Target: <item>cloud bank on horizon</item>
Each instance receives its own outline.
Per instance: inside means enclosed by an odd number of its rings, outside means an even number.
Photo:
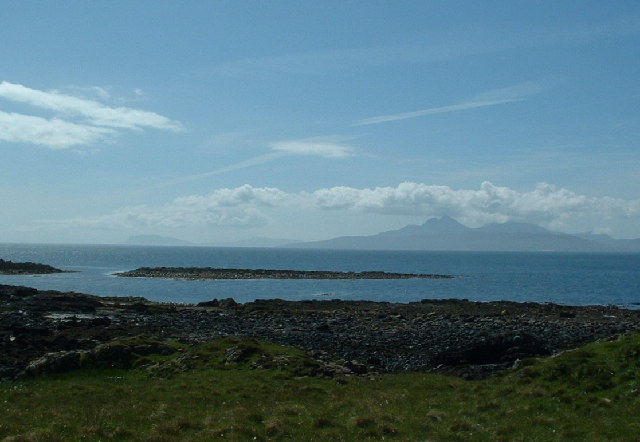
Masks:
[[[612,217],[640,219],[640,200],[626,200],[604,197],[589,197],[546,183],[540,183],[532,191],[522,192],[485,182],[477,189],[453,189],[447,186],[429,185],[423,183],[405,182],[393,187],[359,188],[340,186],[307,192],[286,192],[277,188],[244,186],[216,190],[206,195],[194,195],[177,198],[163,205],[123,207],[112,213],[94,217],[46,221],[51,224],[67,227],[89,227],[105,229],[173,228],[182,229],[197,226],[235,228],[253,228],[272,223],[286,223],[286,218],[296,211],[310,211],[321,217],[323,213],[344,211],[384,215],[407,215],[426,218],[448,215],[468,225],[477,226],[493,222],[502,223],[509,221],[533,222],[552,228],[559,228],[574,218],[589,216],[605,219]]]
[[[52,112],[55,116],[49,118],[13,112],[0,111],[0,140],[41,145],[53,149],[63,149],[81,145],[93,144],[117,133],[122,129],[136,130],[149,129],[176,131],[184,130],[183,124],[153,112],[124,107],[111,107],[99,102],[54,91],[42,91],[2,80],[0,84],[0,98],[12,102],[22,104]],[[97,92],[103,98],[107,98],[106,92],[98,87]]]

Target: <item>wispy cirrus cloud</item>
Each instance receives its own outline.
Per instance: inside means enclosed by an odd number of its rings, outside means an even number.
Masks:
[[[177,131],[185,130],[182,124],[154,112],[125,107],[111,107],[101,102],[53,91],[45,91],[34,89],[18,84],[2,81],[0,85],[0,99],[30,106],[52,112],[54,116],[50,118],[34,115],[0,111],[0,140],[37,144],[56,149],[61,149],[96,142],[108,136],[118,134],[120,130],[127,129],[141,130],[146,129]],[[108,98],[106,92],[100,95],[104,99]]]
[[[240,162],[227,166],[221,167],[211,171],[195,174],[180,177],[164,182],[154,187],[158,188],[165,187],[182,183],[200,180],[214,176],[230,172],[260,165],[284,156],[287,154],[276,152],[271,152],[265,154],[256,156]]]
[[[368,47],[351,47],[307,52],[291,53],[232,60],[209,67],[205,73],[227,77],[242,77],[250,75],[286,74],[312,75],[343,74],[357,69],[404,63],[432,63],[474,55],[492,53],[520,48],[541,47],[562,44],[577,45],[584,44],[610,37],[640,34],[640,15],[622,17],[596,23],[553,26],[530,29],[523,28],[515,31],[511,27],[497,28],[494,23],[490,26],[470,26],[466,25],[456,28],[447,28],[446,34],[427,30],[421,41],[405,44]]]
[[[453,52],[450,47],[404,46],[381,46],[379,47],[346,48],[312,52],[296,53],[250,58],[230,61],[208,68],[206,73],[228,77],[241,77],[254,74],[291,74],[314,75],[339,74],[361,67],[372,67],[394,63],[408,63],[436,61],[449,58]]]
[[[344,158],[354,155],[354,150],[352,146],[344,143],[344,137],[315,137],[313,138],[275,142],[270,144],[271,149],[275,151],[291,155],[303,155],[318,156],[326,158]]]
[[[524,100],[527,96],[539,93],[543,88],[537,84],[532,82],[527,82],[512,86],[488,91],[469,98],[460,103],[445,106],[429,108],[416,111],[377,116],[359,120],[354,123],[355,126],[377,124],[414,118],[443,113],[461,111],[510,103]]]
[[[339,136],[327,136],[325,137],[316,137],[294,140],[288,140],[269,143],[268,146],[271,150],[271,152],[255,156],[245,160],[207,172],[177,178],[163,183],[158,187],[163,187],[180,183],[198,180],[233,171],[256,166],[278,159],[285,157],[296,156],[312,156],[331,159],[342,159],[356,155],[356,151],[354,147],[346,143],[347,138]]]

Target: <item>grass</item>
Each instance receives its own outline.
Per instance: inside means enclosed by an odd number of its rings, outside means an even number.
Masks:
[[[640,333],[625,335],[616,341],[595,343],[551,358],[524,361],[520,368],[485,380],[471,381],[441,375],[420,373],[332,379],[308,376],[314,366],[300,351],[251,340],[227,339],[197,346],[170,342],[178,351],[170,355],[137,356],[132,362],[134,369],[85,369],[0,384],[0,441],[126,441],[291,440],[299,441],[350,440],[514,441],[525,440],[636,441],[640,431]]]

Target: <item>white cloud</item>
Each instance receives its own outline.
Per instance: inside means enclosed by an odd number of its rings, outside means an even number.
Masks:
[[[42,145],[56,149],[95,142],[107,135],[117,134],[116,130],[125,129],[152,129],[176,131],[183,130],[183,126],[178,122],[153,112],[124,107],[111,107],[99,102],[53,91],[43,91],[4,81],[0,83],[0,98],[14,102],[28,105],[53,112],[54,116],[50,118],[12,113],[3,113],[5,124],[11,121],[19,123],[23,133],[16,135],[16,128],[4,126],[0,127],[0,139],[7,141],[22,142]],[[109,98],[107,90],[97,87],[92,89],[103,99]]]
[[[531,82],[527,82],[509,87],[488,91],[470,98],[461,103],[445,106],[424,109],[416,111],[371,117],[357,121],[353,125],[369,125],[402,120],[431,115],[450,112],[460,111],[509,103],[523,100],[526,96],[541,92],[541,87]]]
[[[308,192],[289,193],[276,188],[258,188],[248,185],[230,189],[218,189],[208,195],[194,195],[175,199],[167,204],[155,207],[141,206],[123,208],[113,213],[98,217],[62,221],[63,226],[80,225],[98,228],[133,228],[166,227],[181,228],[211,226],[238,227],[253,227],[265,225],[270,220],[285,224],[295,211],[317,213],[318,222],[327,222],[323,211],[338,211],[367,214],[378,214],[427,218],[435,216],[449,215],[468,225],[477,226],[491,222],[524,221],[560,228],[583,216],[602,220],[640,217],[640,200],[589,197],[546,183],[539,184],[531,191],[523,192],[485,182],[477,189],[453,189],[449,187],[407,182],[394,187],[361,188],[335,187]]]
[[[90,86],[86,87],[80,86],[75,86],[71,85],[64,88],[70,91],[72,95],[80,97],[95,97],[101,100],[109,100],[113,99],[112,95],[108,88],[103,87],[99,86]]]
[[[120,128],[151,128],[177,131],[182,129],[182,125],[156,113],[135,109],[123,107],[114,108],[95,101],[54,92],[47,92],[29,88],[24,86],[3,81],[0,85],[0,97],[13,101],[22,103],[72,116],[79,116],[87,119],[92,125]]]
[[[307,155],[318,156],[328,158],[344,158],[353,155],[353,148],[342,142],[340,137],[316,137],[311,138],[296,140],[275,142],[270,144],[271,148],[276,151],[294,155]]]
[[[96,86],[90,88],[98,97],[104,100],[110,99],[111,95],[108,90],[102,87]]]
[[[274,188],[257,188],[247,185],[231,189],[219,189],[208,195],[195,195],[178,198],[164,205],[155,207],[143,206],[124,207],[111,214],[88,218],[78,218],[57,222],[58,225],[67,227],[76,225],[104,229],[128,229],[162,227],[166,228],[209,227],[218,226],[244,228],[260,226],[265,224],[267,220],[261,209],[279,205],[286,196],[284,192]]]
[[[14,113],[8,113],[0,111],[0,140],[11,142],[29,143],[42,145],[54,149],[62,149],[77,145],[90,144],[116,132],[112,129],[72,123],[56,118],[51,119]]]
[[[605,218],[623,218],[640,216],[640,200],[629,201],[605,197],[599,198],[589,197],[546,183],[538,184],[531,192],[521,192],[505,187],[498,187],[489,182],[483,182],[479,189],[452,189],[447,186],[439,186],[408,182],[394,187],[381,187],[370,189],[358,189],[346,187],[337,187],[318,190],[313,193],[317,205],[323,209],[350,210],[388,214],[431,216],[449,215],[471,225],[481,225],[489,222],[524,221],[557,226],[574,217],[589,216],[597,216]]]

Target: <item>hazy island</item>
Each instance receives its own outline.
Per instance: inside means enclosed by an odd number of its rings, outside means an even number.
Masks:
[[[11,275],[34,274],[42,274],[65,273],[67,272],[49,265],[30,262],[13,262],[0,259],[0,275]]]
[[[117,276],[126,277],[178,278],[183,279],[405,279],[414,278],[431,279],[452,278],[452,275],[397,273],[390,273],[382,271],[349,272],[329,271],[284,270],[215,268],[207,267],[156,267],[152,268],[142,267],[137,269],[114,274]]]

